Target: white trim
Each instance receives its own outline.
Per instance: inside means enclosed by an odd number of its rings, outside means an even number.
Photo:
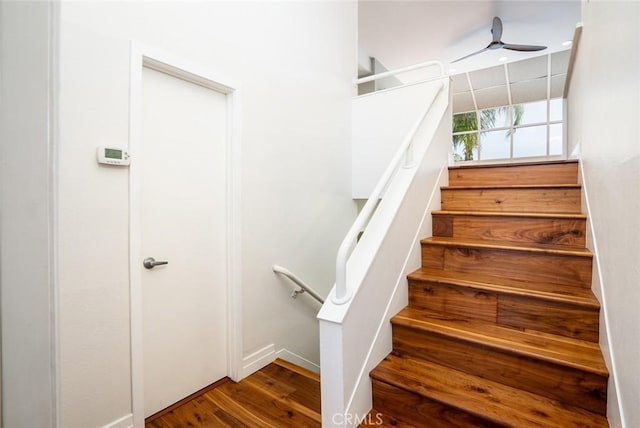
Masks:
[[[244,378],[268,365],[275,360],[276,356],[275,348],[274,344],[270,344],[243,358],[241,368],[240,377]]]
[[[131,428],[135,425],[133,425],[134,418],[133,414],[128,414],[118,419],[103,426],[102,428]]]
[[[618,404],[617,409],[624,428],[626,428],[626,420],[622,403],[619,398],[622,397],[619,385],[619,379],[614,349],[611,345],[611,334],[609,318],[609,312],[610,308],[607,302],[605,284],[600,263],[599,251],[594,230],[593,217],[591,212],[586,181],[582,164],[580,160],[579,165],[580,182],[582,186],[582,193],[585,212],[588,223],[587,234],[592,243],[593,248],[589,248],[593,254],[593,273],[597,275],[597,279],[600,286],[599,293],[595,293],[600,300],[602,317],[604,324],[606,339],[606,343],[600,340],[600,347],[606,346],[604,354],[610,374],[610,380],[609,384],[613,383]],[[607,406],[608,412],[611,406]]]
[[[577,52],[579,47],[583,28],[582,22],[578,22],[575,27],[572,41],[573,41],[571,48],[569,61],[566,74],[566,79],[563,94],[563,98],[568,98],[568,96],[574,70]],[[583,12],[584,11],[585,7],[582,7]]]
[[[486,132],[507,130],[525,128],[530,127],[543,126],[557,124],[564,124],[565,120],[553,120],[555,121],[548,120],[550,121],[525,124],[523,124],[516,126],[508,126],[474,130],[453,132],[452,135],[462,135],[466,134]],[[494,108],[511,107],[509,106],[501,106]],[[552,100],[561,99],[559,98],[555,98]]]
[[[240,87],[238,83],[212,72],[209,68],[190,63],[174,56],[143,45],[135,41],[131,41],[130,54],[130,81],[129,150],[133,160],[129,168],[129,263],[131,335],[131,382],[133,427],[144,427],[144,393],[142,331],[142,304],[141,281],[139,263],[141,246],[140,237],[140,165],[143,159],[139,156],[141,135],[142,97],[142,75],[143,67],[148,67],[187,81],[219,91],[227,95],[228,110],[227,154],[227,262],[228,328],[227,337],[228,361],[227,374],[234,380],[239,380],[242,350],[241,262],[240,177],[241,158],[240,135]]]
[[[283,348],[276,352],[275,357],[284,360],[301,367],[316,373],[320,374],[320,365],[309,360],[299,355],[284,348]]]
[[[550,110],[551,104],[551,54],[547,54],[547,80],[546,114],[546,156],[549,156],[550,148],[550,130],[551,120],[550,122],[551,114]],[[510,136],[513,137],[513,134]],[[565,127],[563,124],[563,128]]]
[[[59,265],[58,250],[59,246],[58,215],[59,200],[58,175],[59,164],[58,160],[59,146],[59,102],[58,91],[59,85],[60,13],[60,2],[49,2],[49,9],[49,82],[49,127],[48,131],[49,141],[49,207],[50,213],[49,217],[50,241],[49,245],[50,261],[50,286],[51,294],[50,298],[51,322],[50,330],[51,338],[51,352],[53,363],[51,370],[51,385],[53,420],[54,427],[61,427],[61,398],[62,394],[61,381],[60,329],[59,278]]]
[[[239,381],[240,364],[243,355],[242,290],[242,247],[242,218],[241,185],[242,167],[241,152],[241,89],[237,82],[233,85],[234,91],[228,95],[228,138],[227,151],[228,155],[227,164],[227,217],[228,221],[227,240],[227,267],[228,331],[228,376],[235,381]]]
[[[358,85],[360,84],[369,82],[393,76],[407,72],[423,68],[435,66],[439,67],[440,71],[438,79],[445,76],[444,67],[440,61],[434,60],[427,61],[404,67],[393,70],[386,71],[381,73],[368,76],[357,79],[354,79],[354,83]]]
[[[417,86],[426,83],[438,81],[444,78],[448,78],[449,76],[446,75],[427,79],[425,79],[414,82],[404,84],[384,89],[377,90],[373,92],[369,92],[364,94],[358,95],[353,96],[352,99],[357,99],[364,98],[377,95],[382,93],[391,92],[407,88],[413,86]]]
[[[133,209],[139,207],[140,180],[136,178],[138,168],[136,143],[141,137],[141,117],[142,59],[142,49],[132,43],[131,47],[130,68],[130,96],[129,129],[129,152],[136,161],[131,163],[129,170],[129,271],[130,293],[131,377],[132,412],[134,426],[140,428],[144,427],[144,393],[143,388],[144,380],[143,373],[144,369],[142,353],[142,336],[142,300],[140,271],[136,267],[141,249],[139,235],[132,232],[140,230],[140,215],[133,215]]]

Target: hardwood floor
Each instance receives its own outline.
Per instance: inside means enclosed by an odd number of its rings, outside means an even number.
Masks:
[[[282,360],[276,361],[238,383],[228,381],[202,394],[146,423],[146,428],[217,427],[241,427],[260,428],[271,427],[275,428],[286,427],[321,427],[320,404],[320,384],[318,375]]]

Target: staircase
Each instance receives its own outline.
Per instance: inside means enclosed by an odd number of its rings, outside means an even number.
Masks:
[[[607,385],[608,373],[598,344],[599,304],[591,290],[592,255],[585,247],[586,217],[581,214],[581,188],[577,181],[578,163],[573,161],[453,167],[449,169],[449,186],[441,188],[442,211],[432,212],[434,237],[422,240],[422,268],[409,275],[409,305],[392,319],[393,352],[372,371],[373,409],[367,421],[382,421],[382,426],[411,427],[606,427]]]

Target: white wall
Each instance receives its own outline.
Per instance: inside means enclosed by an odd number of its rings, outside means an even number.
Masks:
[[[0,234],[0,279],[2,299],[2,427],[52,427],[56,416],[54,399],[55,379],[53,371],[55,356],[54,346],[53,289],[54,278],[53,267],[51,207],[53,203],[53,192],[50,114],[50,76],[51,6],[44,2],[1,2],[0,7],[0,194],[1,199]]]
[[[351,168],[352,180],[352,195],[354,199],[368,199],[389,163],[412,129],[424,113],[429,101],[434,98],[434,94],[436,87],[432,82],[424,82],[371,93],[354,98],[352,105],[352,116],[353,120],[352,135],[352,164]]]
[[[129,41],[133,38],[148,46],[209,68],[242,84],[242,271],[244,356],[272,344],[318,363],[318,326],[313,306],[289,298],[291,287],[270,270],[274,262],[289,268],[326,296],[334,281],[334,256],[340,241],[354,217],[356,208],[350,197],[350,101],[355,89],[350,81],[356,73],[356,4],[351,2],[105,2],[67,2],[61,4],[60,97],[60,322],[62,370],[62,425],[67,428],[105,425],[131,412],[128,279],[128,170],[99,168],[95,162],[95,146],[103,144],[126,145],[128,132]]]
[[[617,384],[610,382],[609,395],[609,419],[612,427],[640,427],[640,409],[637,404],[640,393],[640,282],[640,229],[637,224],[640,214],[640,136],[639,128],[640,105],[640,2],[597,1],[583,2],[583,32],[578,51],[568,99],[568,130],[569,154],[578,148],[582,164],[585,186],[589,202],[593,237],[598,250],[599,278],[594,278],[595,292],[603,303],[610,336],[600,341],[604,344],[609,367]],[[591,248],[596,249],[592,241]]]

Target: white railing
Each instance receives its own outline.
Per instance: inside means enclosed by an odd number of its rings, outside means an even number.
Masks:
[[[296,275],[289,270],[285,268],[278,265],[273,265],[272,270],[276,273],[278,273],[284,276],[300,287],[298,290],[294,290],[291,297],[294,298],[299,294],[306,292],[317,301],[322,304],[324,303],[324,299],[314,290],[301,279]]]
[[[413,140],[420,126],[428,114],[444,85],[440,83],[434,97],[430,101],[427,107],[405,138],[375,187],[363,208],[345,237],[338,251],[336,259],[336,282],[335,293],[331,298],[333,303],[340,305],[350,301],[353,292],[347,286],[346,280],[347,274],[347,262],[356,244],[356,238],[368,222],[374,212],[378,202],[404,157],[404,168],[416,167],[413,158]],[[440,63],[433,61],[421,64],[435,65]],[[384,77],[393,72],[387,72],[376,75]]]
[[[420,266],[420,239],[430,234],[431,225],[429,213],[440,205],[439,188],[446,183],[446,168],[451,145],[451,109],[449,105],[449,79],[445,76],[436,81],[424,81],[361,96],[353,99],[354,177],[358,198],[369,197],[375,186],[382,189],[381,196],[368,202],[377,206],[366,223],[366,230],[356,245],[353,231],[346,240],[348,249],[345,261],[346,277],[337,278],[336,285],[318,314],[320,335],[320,353],[322,372],[321,398],[323,402],[322,427],[352,428],[357,415],[363,417],[371,410],[371,384],[368,374],[392,349],[392,340],[390,318],[407,305],[407,275]],[[412,168],[402,168],[406,160],[407,139],[411,143],[416,166]],[[345,304],[334,304],[337,287],[344,287],[342,293],[351,297]],[[391,167],[392,174],[386,186],[378,183],[383,175]],[[414,138],[410,138],[417,120],[420,124]],[[356,168],[359,163],[371,163],[371,167]],[[388,166],[391,158],[395,167]],[[428,105],[433,98],[433,106]]]
[[[432,60],[393,70],[388,71],[381,73],[357,79],[355,82],[357,84],[366,83],[372,81],[381,79],[403,73],[429,67],[439,67],[440,74],[438,78],[439,78],[445,75],[444,66],[440,61],[434,61]]]

